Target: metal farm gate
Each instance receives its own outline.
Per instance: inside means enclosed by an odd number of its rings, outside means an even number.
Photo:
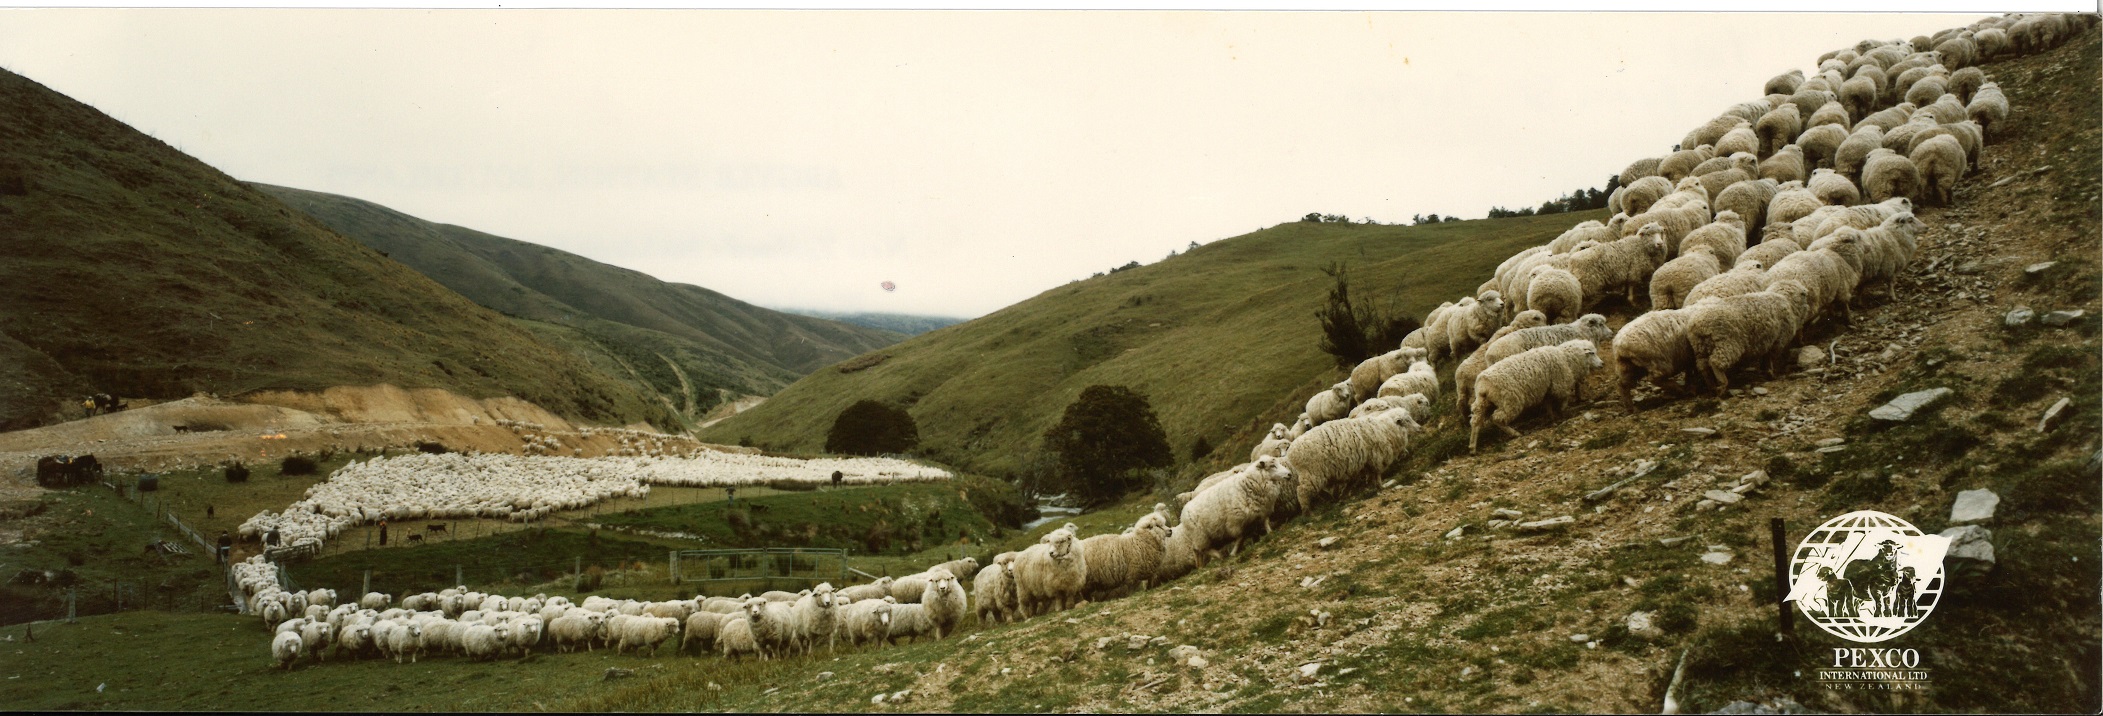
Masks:
[[[758,549],[681,550],[670,552],[668,573],[672,583],[789,580],[814,585],[821,582],[846,583],[848,550],[842,549],[805,548],[764,548]]]

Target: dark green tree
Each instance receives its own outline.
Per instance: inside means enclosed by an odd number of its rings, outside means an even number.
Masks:
[[[828,435],[825,451],[838,454],[871,455],[909,452],[918,445],[917,424],[906,410],[872,400],[862,400],[851,405],[838,416]]]
[[[1173,466],[1174,459],[1165,434],[1145,396],[1123,386],[1092,385],[1084,389],[1079,397],[1067,407],[1060,421],[1044,433],[1044,447],[1055,459],[1059,476],[1073,494],[1088,504],[1107,503],[1148,484],[1143,470]]]
[[[1323,334],[1319,347],[1333,357],[1341,368],[1352,368],[1367,358],[1390,351],[1400,344],[1402,338],[1419,326],[1418,320],[1402,312],[1396,300],[1392,298],[1383,303],[1352,295],[1347,266],[1337,263],[1322,268],[1323,273],[1332,277],[1333,283],[1323,308],[1316,312]]]

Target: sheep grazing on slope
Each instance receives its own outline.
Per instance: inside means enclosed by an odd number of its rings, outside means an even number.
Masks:
[[[1910,159],[1890,149],[1880,148],[1871,152],[1866,159],[1862,173],[1863,185],[1871,202],[1880,202],[1896,197],[1914,198],[1920,195],[1921,173]],[[1962,153],[1960,148],[1958,157],[1961,169]]]
[[[1404,409],[1360,418],[1338,421],[1318,428],[1295,442],[1286,457],[1297,483],[1296,490],[1302,509],[1308,509],[1335,492],[1352,484],[1355,478],[1383,471],[1407,451],[1418,424]]]
[[[850,643],[856,646],[883,642],[888,635],[892,609],[896,606],[895,601],[885,598],[849,602],[843,606],[839,617],[842,630]]]
[[[943,563],[936,566],[946,570],[959,581],[970,580],[981,567],[976,558],[969,556]]]
[[[1750,181],[1740,182],[1727,188],[1718,196],[1714,205],[1718,218],[1727,212],[1742,218],[1742,232],[1747,236],[1758,236],[1766,224],[1766,215],[1769,204],[1778,190],[1779,182],[1769,177]],[[1685,251],[1684,240],[1680,250]]]
[[[1810,291],[1811,316],[1804,323],[1817,319],[1836,307],[1840,309],[1844,321],[1851,321],[1850,303],[1859,280],[1862,248],[1857,237],[1850,235],[1837,235],[1823,240],[1824,244],[1788,255],[1767,270],[1764,285],[1770,288],[1780,281],[1796,281]]]
[[[1504,302],[1499,292],[1492,290],[1479,295],[1473,308],[1451,316],[1446,322],[1448,342],[1444,352],[1433,351],[1430,359],[1435,363],[1444,358],[1458,358],[1473,350],[1484,341],[1502,324]]]
[[[1730,131],[1745,120],[1735,115],[1727,113],[1712,118],[1699,127],[1692,130],[1681,140],[1680,147],[1698,147],[1708,145],[1714,145]]]
[[[829,583],[820,583],[811,593],[800,598],[793,607],[798,628],[797,640],[803,653],[808,653],[816,648],[818,641],[823,639],[829,651],[836,648],[835,634],[836,630],[836,599],[834,590]],[[949,575],[948,571],[939,565],[935,570],[941,570],[941,575]]]
[[[1785,225],[1810,214],[1824,204],[1814,193],[1800,182],[1791,181],[1778,185],[1775,196],[1770,201],[1767,214],[1767,226]]]
[[[1634,161],[1624,169],[1620,176],[1619,186],[1626,187],[1643,178],[1657,175],[1659,165],[1662,161],[1662,157],[1649,157]]]
[[[1986,134],[1990,135],[2001,122],[2005,120],[2009,113],[2009,102],[1997,83],[1985,82],[1978,90],[1966,106],[1965,111],[1969,119],[1979,124]]]
[[[383,609],[392,603],[392,597],[386,594],[375,592],[365,594],[360,600],[359,604],[360,608],[376,610]]]
[[[1582,399],[1582,381],[1587,374],[1603,366],[1593,342],[1585,339],[1574,339],[1558,345],[1535,348],[1490,365],[1476,380],[1471,417],[1470,446],[1471,453],[1477,448],[1481,428],[1492,422],[1513,438],[1520,435],[1511,425],[1526,410],[1538,404],[1546,404],[1552,417],[1559,420],[1563,409],[1574,399]]]
[[[1738,153],[1752,154],[1759,149],[1759,141],[1750,121],[1739,120],[1733,128],[1727,132],[1714,143],[1715,151],[1719,156],[1728,157]]]
[[[1765,264],[1759,260],[1746,258],[1752,253],[1748,250],[1731,269],[1709,277],[1689,289],[1673,308],[1689,306],[1703,299],[1757,291],[1764,289]],[[1786,239],[1777,239],[1770,242],[1763,242],[1762,247],[1772,243],[1788,243],[1791,251],[1795,246]]]
[[[1662,226],[1654,222],[1640,228],[1637,234],[1576,252],[1570,259],[1570,272],[1578,278],[1583,290],[1585,309],[1589,308],[1615,293],[1624,294],[1631,305],[1636,305],[1638,293],[1656,267],[1667,260],[1668,247]]]
[[[1443,344],[1446,336],[1444,321],[1449,313],[1458,305],[1452,302],[1446,302],[1426,313],[1420,327],[1407,334],[1401,342],[1399,347],[1408,348],[1417,348],[1429,351],[1437,344]]]
[[[1747,247],[1747,229],[1744,219],[1734,211],[1724,210],[1717,213],[1712,222],[1689,233],[1679,245],[1678,251],[1682,254],[1696,247],[1708,247],[1722,265],[1730,265]]]
[[[1873,283],[1883,282],[1892,298],[1896,299],[1896,277],[1911,263],[1917,252],[1917,234],[1925,226],[1910,212],[1898,212],[1873,229],[1863,230],[1847,227],[1835,232],[1834,238],[1844,234],[1860,247],[1859,275],[1857,285],[1858,293]],[[1840,240],[1833,238],[1813,245],[1823,246]]]
[[[723,658],[731,658],[747,654],[758,655],[764,661],[768,657],[760,648],[758,639],[752,628],[750,619],[741,614],[727,616],[719,627],[717,638],[717,646]]]
[[[1426,351],[1414,348],[1399,348],[1392,351],[1366,359],[1353,369],[1349,379],[1354,404],[1376,395],[1380,385],[1390,377],[1407,369],[1411,362],[1426,355]]]
[[[1951,75],[1946,91],[1956,96],[1959,102],[1970,102],[1985,82],[1985,75],[1978,67],[1967,67],[1958,70]]]
[[[975,597],[975,613],[981,624],[988,625],[1012,620],[1014,613],[1013,599],[1014,591],[1014,577],[1010,565],[1014,553],[1003,553],[986,566],[974,577],[973,590]]]
[[[1955,137],[1946,135],[1934,137],[1920,144],[1912,153],[1909,159],[1911,164],[1916,168],[1921,186],[1918,193],[1924,201],[1935,206],[1946,206],[1950,204],[1957,181],[1963,176],[1966,166],[1966,155],[1964,149]]]
[[[508,640],[509,630],[503,625],[492,626],[479,623],[469,625],[461,637],[461,648],[464,655],[476,660],[494,659],[500,655]]]
[[[1622,195],[1620,211],[1633,215],[1645,212],[1657,201],[1673,191],[1673,183],[1662,176],[1650,176],[1639,180],[1634,184],[1626,186],[1626,190]]]
[[[1663,389],[1685,396],[1696,386],[1692,384],[1694,363],[1692,350],[1686,335],[1687,309],[1654,309],[1626,323],[1613,339],[1612,346],[1614,351],[1619,391],[1627,411],[1632,414],[1637,411],[1631,395],[1633,387],[1646,376]],[[1668,381],[1676,375],[1691,383],[1683,388]]]
[[[1858,203],[1860,199],[1860,191],[1851,181],[1828,168],[1815,170],[1808,186],[1813,194],[1824,204],[1842,206]]]
[[[582,645],[590,651],[598,626],[598,620],[587,610],[577,609],[563,615],[547,623],[547,636],[554,645],[566,653],[573,651],[575,646]]]
[[[1795,92],[1806,79],[1802,69],[1796,69],[1770,79],[1763,85],[1763,94],[1787,94]]]
[[[1803,129],[1803,113],[1796,104],[1782,104],[1763,116],[1755,125],[1755,131],[1759,139],[1759,156],[1764,157],[1774,154],[1784,146],[1793,142]]]
[[[1566,270],[1550,265],[1544,265],[1533,268],[1528,281],[1527,309],[1540,311],[1549,323],[1563,322],[1571,319],[1580,313],[1583,301],[1582,286],[1575,275]]]
[[[1391,410],[1405,410],[1420,423],[1429,419],[1431,398],[1421,393],[1387,397],[1377,397],[1355,408],[1349,418],[1358,418]],[[1472,357],[1483,352],[1479,347]]]
[[[683,654],[689,646],[695,646],[695,653],[704,653],[715,650],[722,625],[729,617],[718,613],[703,611],[698,611],[686,618],[679,649]]]
[[[944,569],[937,566],[918,605],[923,608],[932,628],[931,632],[935,639],[940,640],[952,634],[970,612],[966,592],[957,578]]]
[[[1100,600],[1147,588],[1155,578],[1170,530],[1164,513],[1156,511],[1141,516],[1131,528],[1120,534],[1094,536],[1082,541],[1088,567],[1087,591],[1090,599]],[[1165,510],[1165,504],[1157,507]]]
[[[280,632],[275,635],[271,644],[271,650],[273,658],[273,668],[282,668],[289,671],[292,665],[304,650],[304,643],[300,634],[296,632]]]
[[[925,604],[895,604],[890,611],[890,619],[885,639],[886,643],[897,644],[901,639],[910,644],[922,637],[934,635],[936,630],[935,624]]]
[[[1837,125],[1843,130],[1850,129],[1852,122],[1850,112],[1844,102],[1836,100],[1825,104],[1815,111],[1805,123],[1806,129],[1828,124]]]
[[[1875,126],[1863,126],[1854,131],[1839,147],[1834,157],[1834,168],[1836,172],[1852,180],[1858,180],[1869,154],[1882,146],[1885,131]]]
[[[1470,371],[1456,370],[1454,375],[1458,414],[1468,415],[1473,401],[1474,388],[1482,371],[1499,362],[1538,347],[1557,345],[1575,339],[1587,339],[1599,343],[1611,339],[1613,332],[1602,314],[1586,314],[1572,323],[1551,325],[1517,331],[1498,340],[1480,352],[1481,362]]]
[[[1532,257],[1515,266],[1505,282],[1506,290],[1500,291],[1500,296],[1508,296],[1512,299],[1506,305],[1516,313],[1535,309],[1530,304],[1531,283],[1535,270],[1543,266],[1548,266],[1560,269],[1567,269],[1571,257],[1576,252],[1602,242],[1588,240],[1570,246],[1570,253],[1544,254]],[[1610,242],[1618,229],[1602,226]]]
[[[841,597],[857,602],[873,599],[880,599],[890,594],[891,577],[884,576],[869,584],[849,586],[838,591]]]
[[[1658,175],[1675,184],[1690,175],[1694,167],[1715,156],[1713,145],[1704,144],[1673,152],[1661,161],[1658,168]]]
[[[780,602],[770,602],[760,597],[747,600],[745,607],[746,618],[757,641],[763,660],[774,655],[786,656],[794,641],[802,630],[792,604]]]
[[[1687,339],[1693,353],[1696,370],[1714,381],[1719,398],[1729,387],[1728,371],[1745,358],[1764,358],[1770,378],[1777,373],[1789,347],[1811,311],[1809,290],[1794,280],[1776,281],[1765,291],[1705,301],[1688,309]]]
[[[1801,182],[1807,178],[1809,170],[1801,147],[1792,143],[1783,146],[1760,163],[1758,177],[1764,179],[1770,179],[1778,183],[1794,181]]]
[[[1828,123],[1807,128],[1796,140],[1796,144],[1802,148],[1807,166],[1818,167],[1831,167],[1838,149],[1850,135],[1844,123]]]
[[[1038,543],[1022,551],[1016,559],[1017,596],[1025,618],[1068,608],[1080,600],[1086,583],[1086,568],[1085,557],[1080,550],[1071,524],[1046,534]],[[1191,504],[1197,504],[1207,495],[1218,490],[1214,489],[1199,494]]]
[[[1162,574],[1177,560],[1170,558],[1178,546],[1188,547],[1193,567],[1202,567],[1212,552],[1221,545],[1234,544],[1228,555],[1237,554],[1241,542],[1257,533],[1254,527],[1261,525],[1263,533],[1269,531],[1271,518],[1283,491],[1293,489],[1295,477],[1289,458],[1275,459],[1266,457],[1197,494],[1180,511],[1180,522],[1164,543]],[[1307,435],[1330,432],[1318,427]]]
[[[1271,430],[1251,451],[1249,459],[1253,461],[1266,455],[1277,456],[1282,456],[1292,440],[1288,435],[1289,428],[1282,424],[1274,424]]]
[[[1313,427],[1346,416],[1354,403],[1351,383],[1347,380],[1333,385],[1329,389],[1315,395],[1308,400],[1305,414]]]
[[[1724,263],[1713,248],[1703,245],[1683,251],[1680,256],[1660,266],[1650,279],[1651,310],[1681,308],[1685,303],[1685,298],[1695,286],[1721,273]]]
[[[1882,74],[1880,70],[1874,74],[1859,73],[1842,84],[1840,91],[1840,101],[1848,116],[1856,118],[1865,117],[1875,110],[1880,89],[1880,81],[1876,78]]]
[[[1434,398],[1438,392],[1438,381],[1435,371],[1429,363],[1420,360],[1413,363],[1408,370],[1391,377],[1383,383],[1377,393],[1377,398],[1401,397],[1419,394]]]

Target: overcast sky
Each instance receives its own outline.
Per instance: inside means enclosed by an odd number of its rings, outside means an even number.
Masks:
[[[1759,96],[1764,80],[1864,38],[1906,38],[1972,22],[1979,14],[1568,14],[1483,13],[288,10],[12,10],[0,10],[0,65],[93,106],[239,178],[364,198],[416,216],[558,248],[766,306],[977,316],[1094,272],[1324,211],[1399,223],[1423,212],[1481,218],[1490,206],[1533,206],[1577,187],[1598,187],[1633,159],[1665,152],[1687,131],[1732,104]]]

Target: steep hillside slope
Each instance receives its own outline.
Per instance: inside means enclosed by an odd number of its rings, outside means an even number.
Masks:
[[[1318,350],[1320,329],[1314,316],[1331,283],[1321,269],[1332,262],[1348,262],[1357,295],[1395,299],[1416,315],[1453,296],[1470,294],[1504,256],[1552,238],[1578,221],[1606,218],[1595,212],[1416,227],[1291,223],[1212,243],[1158,263],[1062,286],[968,323],[932,331],[876,353],[887,357],[869,368],[853,369],[869,359],[813,373],[767,402],[703,431],[710,442],[735,442],[742,438],[789,450],[818,451],[836,414],[859,399],[873,399],[906,404],[917,421],[923,448],[933,458],[976,471],[1002,473],[1015,469],[1071,401],[1090,384],[1125,384],[1147,395],[1179,456],[1199,437],[1219,446],[1248,433],[1253,421],[1282,412],[1287,421],[1299,408],[1282,404],[1336,380],[1330,357]]]
[[[466,299],[153,138],[20,75],[0,71],[0,331],[7,354],[24,354],[0,384],[0,427],[34,424],[79,395],[46,392],[92,390],[127,396],[181,398],[199,390],[233,394],[268,388],[311,389],[386,382],[407,388],[440,387],[479,397],[511,394],[572,418],[619,423],[645,419],[670,425],[670,414],[655,401]]]
[[[828,319],[860,326],[896,332],[912,336],[964,322],[966,319],[937,316],[868,312],[836,312],[811,309],[780,309],[785,312]]]
[[[474,301],[508,315],[545,323],[575,335],[569,344],[607,356],[623,365],[615,375],[631,371],[650,389],[671,399],[690,419],[735,394],[772,394],[798,377],[826,365],[902,340],[900,333],[760,308],[698,286],[665,282],[642,273],[597,262],[575,254],[460,227],[422,220],[371,202],[325,193],[253,183],[249,185],[310,215],[340,233],[386,254]]]

